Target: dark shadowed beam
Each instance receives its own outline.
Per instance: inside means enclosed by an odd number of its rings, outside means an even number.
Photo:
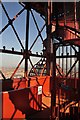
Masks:
[[[78,85],[80,86],[80,58],[79,60],[79,66],[78,70],[79,68],[78,72],[79,70],[79,76],[78,74],[79,81]],[[80,109],[80,101],[79,99],[78,106],[79,111]],[[80,52],[80,46],[79,48],[79,54]]]
[[[48,1],[47,10],[46,21],[47,27],[46,25],[47,31],[47,49],[46,47],[47,53],[47,57],[46,55],[47,58],[47,62],[46,60],[47,64],[46,62],[47,66],[47,75],[50,75],[50,60],[51,46],[51,4],[50,0]]]
[[[27,9],[27,13],[26,22],[26,35],[25,48],[25,52],[28,53],[28,47],[29,35],[29,17],[30,19],[29,15],[30,17],[30,13],[29,9]],[[28,57],[26,53],[25,64],[25,77],[27,77],[28,69]]]
[[[0,53],[12,54],[17,55],[23,55],[23,52],[14,51],[10,50],[6,50],[0,49]]]
[[[53,9],[52,11],[53,7],[52,9],[52,4],[51,0],[48,0],[47,13],[47,74],[50,75],[50,79],[51,83],[50,82],[51,87],[50,85],[51,89],[50,87],[51,93],[51,120],[54,120],[55,119],[55,115],[56,101],[56,80],[55,82],[56,78],[55,80],[56,74],[56,52],[55,45],[53,46],[52,38],[51,34],[52,30],[52,23],[51,25],[52,17],[52,13]]]
[[[79,73],[79,76],[78,76],[80,80],[80,58],[79,60],[79,71],[78,69]],[[79,54],[80,52],[80,46],[79,48]]]
[[[6,50],[0,49],[0,53],[12,54],[17,55],[24,55],[25,53],[25,52],[14,51],[10,50]],[[26,56],[39,57],[41,57],[45,58],[47,56],[36,54],[29,52],[28,53],[26,52]]]

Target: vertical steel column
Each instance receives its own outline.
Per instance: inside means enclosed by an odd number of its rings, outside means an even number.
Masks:
[[[56,57],[55,53],[56,49],[54,48],[51,36],[51,31],[52,33],[51,29],[52,30],[51,20],[52,16],[51,18],[52,12],[51,14],[52,10],[52,7],[51,9],[52,5],[52,2],[49,0],[48,0],[48,4],[47,15],[47,26],[48,24],[47,29],[47,74],[51,76],[51,120],[54,120],[55,116],[55,109],[56,97],[56,93],[55,88],[56,90],[55,85],[55,80],[56,68],[56,64],[55,59],[56,61],[55,57]]]
[[[52,79],[51,84],[52,84],[51,97],[51,120],[54,120],[56,118],[56,45],[54,44],[53,43],[51,38],[51,55],[52,53],[51,60],[51,66],[50,67],[52,71],[51,75]],[[56,29],[58,27],[58,17],[56,21],[57,21],[56,23],[57,25]],[[52,15],[52,11],[51,12],[51,20],[53,18]],[[53,4],[51,4],[52,6],[51,11],[52,9],[53,11]],[[58,116],[59,114],[60,113],[57,114]],[[57,16],[57,15],[56,14],[56,16]],[[58,112],[59,112],[59,111],[58,110]]]
[[[59,45],[59,55],[60,57],[61,50]],[[58,62],[59,66],[61,64],[60,59],[59,57],[59,64]]]
[[[78,76],[80,80],[80,58],[79,60],[79,71],[78,69],[79,73],[79,76]],[[79,48],[79,54],[80,52],[80,46]]]
[[[79,83],[78,86],[79,84],[78,88],[80,89],[79,87],[80,85],[80,58],[79,60],[79,71],[78,69],[79,73],[78,75],[79,79]],[[78,112],[80,116],[80,101],[79,99],[78,106]],[[79,48],[79,54],[80,52],[80,46]]]
[[[27,54],[28,52],[28,46],[29,34],[29,9],[27,9],[27,13],[26,24],[26,35],[25,48],[26,55],[29,55]],[[28,71],[28,56],[26,56],[25,59],[25,77],[27,77]]]
[[[57,4],[59,3],[55,2],[55,7],[54,5],[55,11],[56,23],[56,33],[57,35],[57,30],[59,26],[58,15],[58,5]]]
[[[66,5],[64,1],[64,27],[66,24]]]
[[[48,0],[47,11],[47,49],[46,47],[47,51],[47,57],[46,55],[47,59],[47,75],[50,75],[50,71],[51,73],[50,68],[50,60],[51,46],[51,0]]]
[[[75,26],[75,30],[76,28],[76,0],[74,0],[74,20],[75,24],[74,22]]]
[[[76,0],[74,0],[74,27],[76,30]],[[75,38],[76,36],[76,31],[75,33]]]
[[[72,47],[70,45],[70,55],[72,55]],[[72,58],[70,58],[70,69],[72,65]],[[72,70],[70,73],[70,77],[72,77]]]
[[[48,24],[47,29],[47,74],[51,76],[51,120],[54,120],[56,116],[55,115],[56,106],[55,108],[56,104],[56,78],[55,80],[56,76],[56,51],[55,44],[53,47],[53,42],[51,36],[51,34],[52,30],[51,32],[52,28],[51,22],[52,14],[52,7],[51,9],[52,5],[52,2],[49,0],[48,0],[48,4],[47,17],[47,26]]]
[[[75,83],[75,87],[74,85],[75,89],[77,89],[77,81],[76,76],[77,78],[76,69],[76,64],[74,67],[74,73]],[[78,58],[74,58],[75,62],[77,59]],[[76,57],[76,53],[75,51],[75,55]],[[75,48],[76,50],[76,45]]]
[[[66,73],[67,75],[68,67],[68,60],[67,59],[69,58],[66,58]],[[67,46],[66,47],[66,56],[68,52]]]
[[[52,58],[53,64],[52,72],[51,81],[51,87],[52,85],[51,94],[51,120],[55,120],[56,116],[56,47],[54,43],[53,48],[53,60]],[[58,112],[58,114],[59,114],[59,113]]]
[[[62,58],[62,74],[64,71],[64,58]],[[64,54],[64,46],[62,44],[62,57]]]

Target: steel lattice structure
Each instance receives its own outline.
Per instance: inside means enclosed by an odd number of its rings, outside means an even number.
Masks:
[[[2,50],[1,48],[0,51],[1,53],[5,53],[18,55],[22,55],[22,58],[13,72],[9,79],[14,81],[14,76],[17,71],[24,60],[25,60],[25,68],[24,79],[28,79],[28,83],[27,87],[31,87],[31,79],[32,81],[34,76],[36,83],[38,84],[35,84],[39,86],[42,85],[43,87],[46,82],[47,76],[48,76],[50,81],[49,84],[49,89],[50,95],[46,95],[44,92],[44,87],[42,92],[44,96],[52,98],[51,99],[51,112],[50,110],[51,118],[48,118],[52,120],[61,119],[66,119],[66,113],[67,109],[74,105],[75,105],[76,109],[80,109],[80,30],[79,32],[80,26],[80,22],[79,18],[80,14],[79,15],[80,2],[76,2],[68,3],[64,2],[63,4],[49,1],[45,3],[41,3],[35,2],[37,3],[31,2],[19,2],[19,3],[22,7],[22,9],[11,19],[9,16],[7,11],[4,6],[4,4],[2,1],[1,4],[2,8],[6,15],[8,20],[8,23],[4,26],[0,32],[1,35],[9,26],[11,26],[19,43],[21,47],[21,52],[17,51],[14,51],[14,47],[12,50],[6,50],[5,45]],[[26,21],[26,41],[25,46],[23,45],[19,35],[14,26],[14,22],[24,11],[25,9],[27,14]],[[35,38],[29,49],[28,43],[29,43],[29,32],[30,15],[32,16],[34,23],[38,33]],[[36,50],[36,54],[32,53],[32,49],[37,41],[38,39],[39,38],[40,38],[42,43],[43,43],[43,54],[38,54]],[[40,14],[41,19],[43,19],[45,24],[43,25],[41,29],[40,29],[34,14],[33,10]],[[41,59],[34,65],[30,57],[32,57],[30,56],[37,58],[35,57],[40,57]],[[47,35],[46,39],[43,38],[42,33],[45,28],[46,28],[45,34]],[[32,67],[29,73],[28,69],[28,65],[29,61]],[[45,76],[44,82],[40,83],[39,79],[43,77]],[[5,82],[6,79],[7,80],[2,72],[0,71],[1,74]],[[78,110],[77,115],[77,119],[79,120],[79,117],[80,111]],[[13,119],[16,109],[15,110],[11,118]],[[42,109],[40,105],[38,105],[40,111]],[[11,97],[12,102],[14,103],[13,99]],[[31,91],[30,90],[30,94],[33,95]],[[46,106],[44,103],[42,105]],[[18,89],[18,87],[15,88]],[[32,99],[33,98],[29,99],[32,100]]]

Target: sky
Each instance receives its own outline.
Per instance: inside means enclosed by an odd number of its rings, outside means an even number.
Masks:
[[[3,48],[3,46],[6,46],[6,49],[11,50],[13,46],[14,48],[14,50],[20,51],[21,49],[21,47],[14,33],[12,28],[11,27],[10,25],[0,36],[0,48]],[[25,46],[26,32],[26,22],[27,10],[25,10],[13,23],[14,26],[24,46]],[[18,63],[22,57],[17,55],[1,54],[0,52],[0,59],[2,59],[2,62],[0,62],[0,67],[15,67]],[[15,2],[3,2],[4,5],[6,10],[7,10],[9,17],[12,19],[16,14],[17,13],[23,8],[19,3]],[[29,37],[29,49],[30,47],[38,34],[38,32],[35,26],[35,24],[33,20],[31,13],[30,16],[30,22]],[[0,24],[0,31],[8,22],[8,20],[0,4],[0,8],[1,12],[0,15],[2,19],[0,21],[1,21]],[[42,52],[41,50],[43,49],[42,42],[40,38],[41,37],[39,37],[35,45],[32,50],[34,54],[35,53],[37,52],[41,53]],[[41,18],[40,14],[36,13],[33,9],[33,12],[39,27],[40,30],[45,23],[43,19]],[[45,28],[42,33],[43,39],[47,38],[46,37],[46,28]],[[36,63],[38,59],[36,59],[32,58],[32,60],[34,64]],[[22,66],[24,66],[23,64],[25,63],[23,63]]]

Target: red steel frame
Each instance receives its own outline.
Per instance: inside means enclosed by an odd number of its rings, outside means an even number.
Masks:
[[[37,22],[35,18],[32,10],[30,7],[30,2],[27,7],[24,3],[18,3],[21,4],[23,7],[23,9],[15,15],[13,19],[10,19],[10,18],[5,8],[3,3],[1,1],[1,5],[7,17],[9,22],[8,23],[0,32],[0,35],[10,24],[15,34],[20,45],[21,45],[22,51],[20,52],[12,50],[12,51],[4,49],[6,48],[0,49],[0,52],[5,53],[14,54],[23,55],[23,57],[17,66],[10,78],[11,79],[13,79],[13,77],[23,61],[25,58],[25,73],[24,77],[28,79],[28,59],[35,73],[36,78],[37,78],[39,77],[35,68],[30,58],[30,56],[41,57],[45,58],[46,56],[47,63],[46,61],[47,71],[46,75],[50,76],[49,77],[48,80],[50,80],[50,84],[51,98],[51,120],[53,120],[58,117],[59,119],[61,112],[60,114],[60,109],[62,102],[63,104],[64,102],[65,106],[62,108],[67,109],[65,104],[64,101],[66,98],[66,102],[70,103],[69,98],[71,101],[75,101],[75,105],[76,104],[76,100],[80,107],[79,97],[80,97],[79,91],[80,77],[80,52],[80,35],[79,37],[80,32],[76,29],[76,4],[74,1],[74,14],[75,18],[74,25],[74,29],[72,26],[70,27],[66,25],[66,12],[64,15],[64,26],[63,25],[59,27],[59,22],[56,8],[56,33],[58,37],[58,31],[59,33],[63,26],[64,28],[63,31],[65,32],[66,30],[66,34],[70,37],[69,33],[76,37],[75,38],[73,37],[68,40],[67,40],[61,41],[58,43],[53,44],[52,31],[53,22],[52,15],[53,7],[53,3],[49,0],[47,4],[46,11],[47,9],[47,14],[45,18],[46,22],[46,24],[44,24],[41,30],[39,28]],[[27,9],[26,26],[26,37],[25,50],[18,34],[13,25],[14,20],[16,20],[16,18],[26,9]],[[31,51],[39,36],[41,39],[43,43],[44,41],[44,40],[41,34],[41,33],[46,25],[47,30],[47,43],[46,41],[47,47],[44,46],[46,50],[46,55],[43,54],[43,55],[32,54]],[[31,46],[29,50],[28,49],[29,31],[29,19],[30,13],[32,14],[33,20],[38,31],[38,34],[36,38]],[[77,78],[76,74],[74,76],[74,78],[72,78],[72,74],[71,72],[74,67],[74,73],[75,73],[77,72],[76,69],[76,65],[78,61],[78,76]],[[60,66],[62,69],[62,73],[60,70],[56,65],[56,64],[57,58],[59,62],[58,64],[62,63],[62,66]],[[65,75],[63,75],[64,71],[64,59],[66,59],[66,68]],[[34,78],[29,78],[28,83],[28,87],[30,87],[31,86],[31,80]],[[70,68],[68,71],[68,58],[70,58]],[[43,85],[40,83],[40,84],[36,84],[36,83],[37,81],[39,83],[39,78],[38,81],[36,80],[32,84],[39,85]],[[76,58],[74,63],[72,65],[72,58]],[[56,70],[58,71],[59,75],[58,77],[56,74]],[[72,48],[73,49],[75,53],[73,56],[72,52]],[[64,55],[64,49],[66,49],[66,55]],[[56,55],[58,50],[59,53],[58,56]],[[68,47],[70,47],[69,52],[68,54]],[[57,96],[58,98],[58,106],[57,103]],[[58,112],[56,115],[56,108]],[[67,99],[67,95],[68,97],[68,102]],[[69,90],[67,93],[67,89]],[[64,8],[65,10],[65,5]],[[61,51],[62,48],[62,53]],[[40,78],[42,79],[41,76]],[[73,94],[74,91],[74,96]],[[63,34],[62,32],[61,34]],[[4,97],[4,95],[2,96]],[[76,99],[75,97],[76,95]],[[4,102],[4,98],[3,99]],[[5,77],[4,78],[5,80]]]

